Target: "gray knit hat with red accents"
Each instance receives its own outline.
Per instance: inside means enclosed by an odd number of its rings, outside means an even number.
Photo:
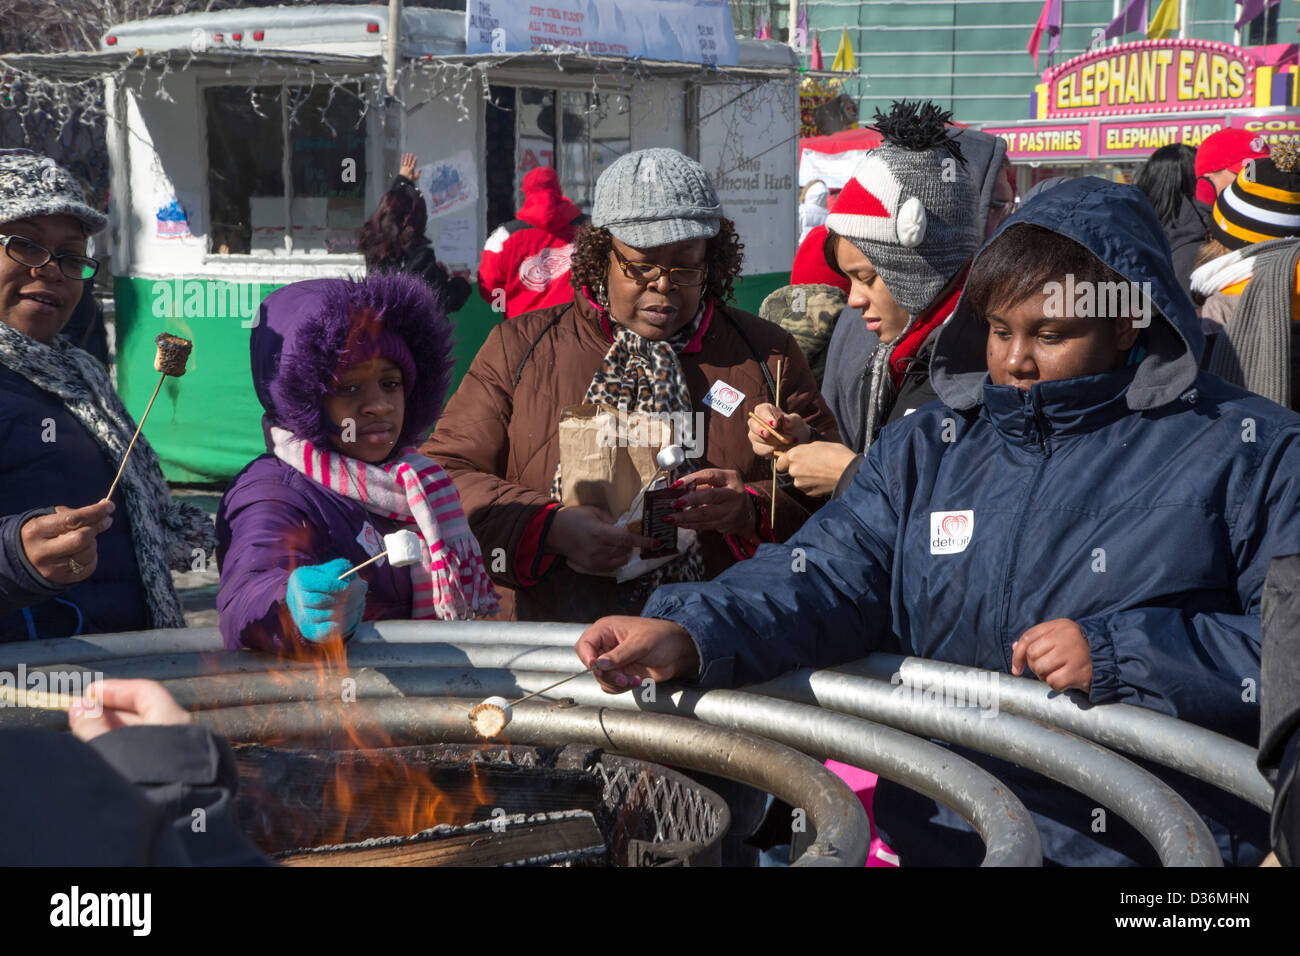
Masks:
[[[960,148],[946,124],[952,115],[931,102],[895,102],[887,116],[877,111],[873,128],[882,133],[882,145],[867,153],[834,203],[826,220],[828,230],[849,240],[870,260],[896,302],[914,316],[924,311],[972,256],[978,244],[975,229],[979,192],[972,181]]]
[[[98,232],[107,225],[107,217],[89,206],[75,177],[52,159],[23,150],[0,154],[0,223],[9,223],[28,218],[47,215],[71,215],[82,223],[88,235]]]
[[[614,237],[632,247],[646,249],[686,240],[716,236],[720,230],[721,206],[708,173],[698,162],[671,148],[651,148],[625,154],[608,167],[597,180],[592,211],[592,226],[607,228]]]

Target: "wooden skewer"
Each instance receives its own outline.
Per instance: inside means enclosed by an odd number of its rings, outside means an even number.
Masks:
[[[124,471],[127,462],[144,424],[164,381],[167,376],[162,374],[145,411],[140,420],[113,482],[103,500],[111,499],[115,489]]]
[[[381,551],[380,553],[365,561],[353,567],[339,576],[338,580],[342,580],[351,574],[387,556],[387,551]]]
[[[517,704],[542,694],[554,688],[586,674],[590,673],[594,669],[594,665],[581,671],[577,672],[539,690],[511,702],[512,707]]]
[[[777,493],[777,462],[779,455],[774,455],[772,461],[772,484],[770,522],[775,535],[775,516]],[[781,381],[784,364],[784,359],[779,359],[776,366],[775,393],[775,405],[780,412],[781,386]]]
[[[67,711],[80,699],[67,694],[51,694],[44,692],[12,688],[5,686],[0,686],[0,698],[8,701],[15,706],[54,711]]]
[[[773,439],[776,444],[790,446],[795,443],[793,439],[779,432],[775,431],[773,427],[753,412],[749,412],[749,418],[756,423],[769,432],[769,436]]]

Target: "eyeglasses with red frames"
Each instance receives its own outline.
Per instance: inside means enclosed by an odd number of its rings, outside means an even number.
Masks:
[[[648,285],[657,282],[666,272],[672,285],[686,287],[694,287],[703,284],[707,274],[707,269],[702,267],[674,267],[666,268],[658,264],[640,261],[629,261],[614,247],[612,251],[621,270],[625,276],[642,285]]]

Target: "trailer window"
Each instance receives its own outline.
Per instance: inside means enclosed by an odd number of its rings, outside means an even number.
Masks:
[[[217,254],[247,254],[251,252],[347,253],[356,251],[356,232],[365,220],[365,126],[360,107],[360,88],[319,86],[297,88],[221,86],[206,89],[211,230],[210,251]]]
[[[585,92],[565,92],[562,99],[563,121],[561,128],[561,178],[567,195],[586,212],[590,213],[596,180],[604,169],[630,149],[630,113],[628,96],[621,94],[593,94]]]
[[[365,122],[360,109],[360,91],[342,92],[331,87],[318,86],[289,91],[289,141],[293,198],[291,214],[294,251],[356,252],[358,231],[365,219]]]
[[[522,199],[521,187],[524,176],[539,165],[557,168],[563,192],[588,214],[594,199],[594,182],[606,167],[630,149],[630,102],[627,94],[574,92],[542,88],[492,86],[487,128],[486,175],[490,230],[511,218]]]
[[[282,172],[282,97],[280,87],[230,87],[206,89],[209,203],[211,228],[210,252],[225,254],[247,254],[251,248],[284,248],[284,182]],[[272,236],[277,226],[279,236]]]

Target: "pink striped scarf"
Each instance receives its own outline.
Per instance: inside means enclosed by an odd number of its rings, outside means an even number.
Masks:
[[[336,493],[361,503],[368,512],[416,527],[423,541],[421,565],[412,567],[413,597],[412,616],[417,619],[436,617],[443,620],[461,620],[493,615],[500,609],[497,596],[483,563],[480,549],[470,530],[452,481],[437,463],[408,447],[399,458],[375,466],[332,450],[323,450],[279,427],[270,430],[276,456],[301,474]]]

